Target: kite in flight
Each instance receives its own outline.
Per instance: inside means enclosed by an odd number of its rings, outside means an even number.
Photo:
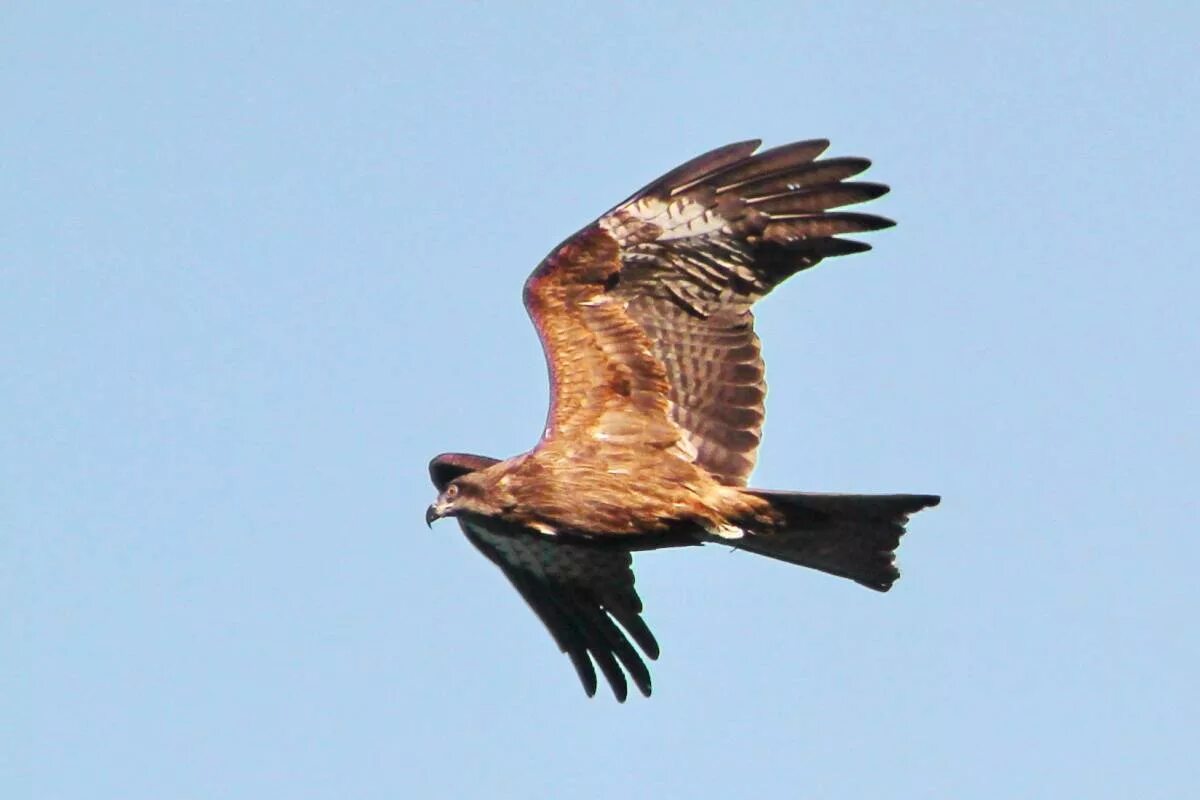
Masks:
[[[883,229],[894,223],[879,216],[830,210],[876,198],[889,191],[883,184],[849,181],[871,163],[862,158],[819,158],[829,142],[814,139],[756,153],[758,140],[731,144],[695,158],[649,184],[555,248],[524,283],[524,302],[544,348],[550,379],[550,404],[545,431],[532,451],[504,460],[457,453],[439,454],[429,465],[439,495],[426,513],[426,523],[454,515],[469,541],[500,568],[570,658],[589,697],[596,692],[598,665],[619,701],[627,699],[627,674],[644,696],[651,694],[651,677],[642,656],[657,659],[659,646],[644,620],[631,566],[633,551],[715,542],[857,581],[886,592],[899,575],[893,557],[909,515],[939,502],[938,496],[827,494],[747,489],[764,419],[764,366],[750,308],[786,278],[827,258],[866,251],[870,245],[837,236]]]

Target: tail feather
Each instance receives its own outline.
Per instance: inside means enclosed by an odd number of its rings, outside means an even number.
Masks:
[[[744,490],[770,503],[782,521],[771,527],[748,526],[747,535],[740,539],[726,542],[744,550],[847,578],[878,591],[887,591],[900,574],[894,563],[895,552],[910,514],[940,503],[940,497],[931,495],[868,495],[801,493],[758,490]]]

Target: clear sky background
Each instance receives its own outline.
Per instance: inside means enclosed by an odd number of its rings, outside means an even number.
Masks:
[[[1018,797],[1191,798],[1197,784],[1200,359],[1197,221],[1200,14],[1191,4],[729,3],[257,5],[144,3],[8,5],[0,16],[0,420],[0,796],[40,798]],[[782,489],[941,492],[943,506],[916,516],[900,552],[904,575],[890,594],[717,547],[638,556],[638,585],[663,648],[652,699],[585,698],[567,661],[502,577],[447,522],[426,530],[427,459],[445,449],[509,456],[533,445],[544,420],[547,387],[541,353],[519,300],[523,278],[554,244],[654,176],[709,147],[756,136],[770,144],[828,136],[832,155],[867,155],[892,194],[868,207],[900,224],[870,238],[876,249],[799,275],[759,306],[770,388],[766,434],[754,485]]]

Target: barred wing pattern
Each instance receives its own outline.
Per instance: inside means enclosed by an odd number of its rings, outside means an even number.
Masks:
[[[598,686],[595,666],[599,666],[618,701],[625,701],[628,691],[627,673],[643,696],[651,695],[650,673],[634,642],[649,659],[657,659],[660,647],[641,616],[642,602],[635,589],[629,549],[546,538],[545,534],[488,520],[463,516],[458,520],[467,539],[501,570],[546,627],[561,650],[568,655],[588,695],[593,696]],[[463,454],[442,454],[430,463],[431,478],[440,491],[457,476],[495,464],[497,459]]]
[[[547,440],[582,429],[598,440],[671,449],[726,484],[744,485],[754,465],[764,417],[765,379],[759,341],[753,329],[752,305],[787,277],[828,257],[866,251],[870,245],[836,236],[880,229],[893,224],[882,217],[829,210],[886,194],[887,186],[845,180],[865,170],[871,162],[858,158],[817,159],[829,142],[813,139],[754,154],[759,141],[737,143],[709,152],[663,175],[565,242],[541,264],[526,285],[526,303],[547,353],[553,388]]]
[[[880,184],[844,181],[869,167],[869,160],[853,158],[815,160],[829,145],[824,139],[789,144],[751,156],[759,141],[739,143],[705,154],[661,177],[601,218],[598,224],[618,240],[622,267],[615,293],[627,303],[628,314],[646,331],[654,355],[664,365],[669,385],[670,417],[683,431],[698,463],[724,483],[744,485],[754,465],[764,417],[765,380],[759,342],[754,332],[751,306],[787,277],[828,257],[870,249],[865,243],[835,238],[837,234],[864,232],[889,226],[892,222],[876,216],[828,211],[834,208],[873,199],[888,191]]]

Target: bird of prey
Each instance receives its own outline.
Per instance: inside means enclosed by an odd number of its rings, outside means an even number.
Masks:
[[[501,569],[571,660],[589,697],[597,691],[597,665],[620,702],[627,698],[627,675],[645,697],[651,694],[651,677],[642,656],[657,659],[659,646],[644,620],[631,566],[633,551],[715,542],[850,579],[878,591],[887,591],[898,576],[893,557],[909,515],[939,502],[938,496],[910,494],[866,495],[771,491],[748,488],[764,417],[764,367],[751,311],[753,304],[790,276],[831,257],[868,251],[868,244],[838,236],[882,229],[894,223],[876,215],[830,210],[880,197],[889,190],[884,184],[850,181],[871,163],[863,158],[820,158],[829,142],[812,139],[758,152],[758,140],[736,143],[708,152],[666,173],[560,244],[535,269],[524,285],[524,303],[541,340],[550,375],[550,404],[545,431],[533,450],[504,460],[458,453],[438,454],[429,465],[438,495],[425,521],[455,516],[469,541]]]

